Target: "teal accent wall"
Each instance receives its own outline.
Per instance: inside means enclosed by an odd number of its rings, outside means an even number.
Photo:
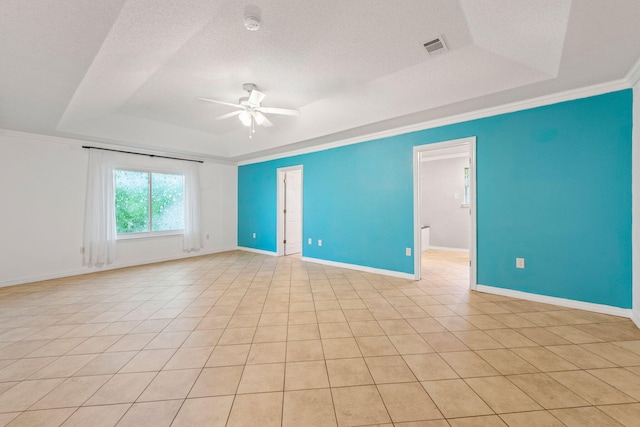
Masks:
[[[631,89],[395,136],[293,157],[242,166],[238,169],[238,242],[240,246],[276,252],[277,168],[304,164],[303,256],[413,274],[414,259],[405,255],[405,247],[413,248],[413,146],[475,136],[477,176],[477,271],[479,284],[624,308],[631,308],[631,193],[632,93]],[[515,257],[526,258],[526,269],[515,268]],[[323,247],[316,246],[317,238],[323,240]],[[313,238],[314,245],[306,245],[307,238]]]

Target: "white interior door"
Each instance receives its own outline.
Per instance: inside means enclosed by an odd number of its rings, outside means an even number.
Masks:
[[[284,213],[285,217],[284,226],[284,254],[288,255],[301,252],[302,246],[302,169],[296,169],[294,170],[289,170],[284,173]]]

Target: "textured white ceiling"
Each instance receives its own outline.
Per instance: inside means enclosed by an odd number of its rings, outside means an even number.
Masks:
[[[417,122],[622,78],[640,55],[640,0],[457,0],[405,0],[396,3],[383,0],[266,0],[251,2],[216,0],[112,0],[100,3],[80,0],[4,0],[0,7],[0,127],[150,149],[235,160],[296,147],[324,143]],[[236,103],[246,82],[253,82],[267,95],[262,105],[300,109],[300,117],[270,116],[273,128],[258,128],[253,140],[237,119],[219,121],[214,118],[234,109],[195,100],[199,95]],[[430,58],[421,44],[443,34],[450,51]],[[245,31],[242,19],[247,9],[259,13],[264,23],[260,32]]]

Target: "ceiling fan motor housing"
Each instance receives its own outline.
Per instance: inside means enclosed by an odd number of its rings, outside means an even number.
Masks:
[[[250,93],[251,91],[256,90],[257,90],[257,86],[255,84],[251,83],[246,83],[242,85],[243,89],[243,90]]]

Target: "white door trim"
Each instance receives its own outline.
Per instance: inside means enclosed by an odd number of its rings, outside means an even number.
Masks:
[[[303,208],[304,180],[303,165],[295,165],[276,169],[277,175],[277,228],[276,232],[277,238],[277,256],[282,256],[285,254],[284,239],[284,184],[284,173],[288,171],[300,170],[301,180],[301,216],[302,228],[303,224],[304,212]],[[304,249],[304,242],[301,243],[301,256]],[[302,232],[302,237],[304,241],[304,232]]]
[[[469,250],[470,264],[470,289],[476,290],[477,286],[477,227],[476,204],[476,136],[416,146],[413,149],[413,167],[414,189],[414,280],[420,280],[421,276],[421,195],[421,180],[420,176],[421,166],[421,153],[427,151],[460,146],[469,146],[470,170],[470,233],[470,246]]]

